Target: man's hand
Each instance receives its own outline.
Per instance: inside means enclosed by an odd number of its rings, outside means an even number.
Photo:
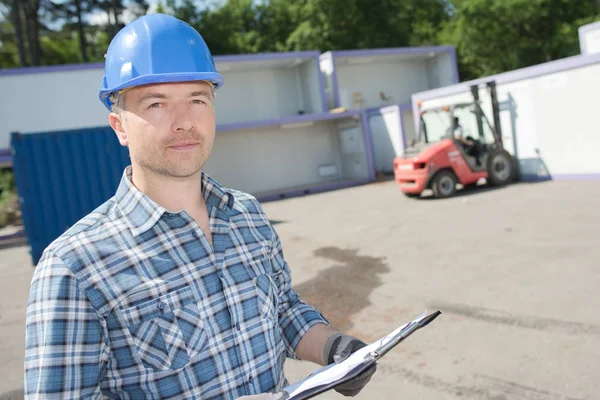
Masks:
[[[323,359],[326,366],[332,363],[340,363],[350,356],[354,352],[366,346],[364,342],[354,337],[341,333],[336,333],[327,340],[324,350]],[[377,370],[377,365],[375,364],[355,378],[335,388],[337,392],[345,396],[352,397],[358,394],[370,380],[372,376]]]
[[[272,393],[264,393],[256,395],[251,395],[239,397],[237,400],[285,400],[289,398],[289,394],[284,391],[280,391],[282,392]]]

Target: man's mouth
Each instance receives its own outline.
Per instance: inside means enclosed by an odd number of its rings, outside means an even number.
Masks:
[[[178,151],[187,151],[195,149],[199,144],[198,142],[192,141],[184,141],[186,142],[181,142],[173,144],[167,147],[170,149]]]

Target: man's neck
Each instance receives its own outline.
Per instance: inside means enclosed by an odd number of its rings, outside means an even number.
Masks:
[[[176,178],[159,175],[141,168],[132,168],[132,183],[142,192],[165,209],[171,212],[177,212],[183,210],[191,215],[195,215],[205,204],[204,198],[201,189],[201,172],[199,171],[196,175],[185,178]]]

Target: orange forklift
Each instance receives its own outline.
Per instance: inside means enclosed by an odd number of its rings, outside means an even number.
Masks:
[[[517,178],[517,161],[503,146],[495,81],[485,83],[491,98],[493,118],[493,127],[489,122],[482,110],[478,84],[470,87],[474,102],[454,104],[447,106],[420,110],[420,125],[416,142],[407,148],[402,156],[396,157],[394,161],[394,176],[402,192],[409,197],[419,197],[424,190],[431,189],[435,198],[447,198],[455,195],[458,182],[464,187],[476,186],[479,180],[485,179],[489,185],[500,186],[508,184]],[[458,128],[462,131],[463,140],[456,137],[455,133]]]

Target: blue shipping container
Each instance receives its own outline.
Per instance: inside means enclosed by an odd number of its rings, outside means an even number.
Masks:
[[[11,141],[15,179],[20,200],[25,233],[29,244],[33,265],[37,264],[45,248],[80,219],[114,195],[120,181],[124,168],[130,163],[128,149],[120,145],[113,130],[109,126],[94,128],[22,134],[12,132]]]

